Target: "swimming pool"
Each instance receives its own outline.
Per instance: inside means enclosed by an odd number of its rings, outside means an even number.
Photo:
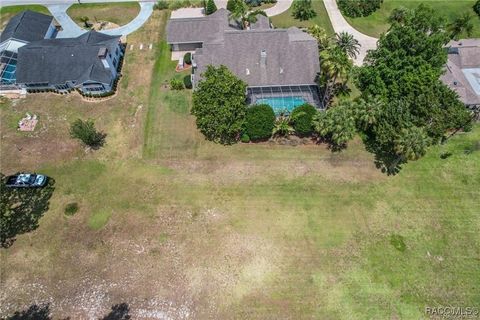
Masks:
[[[263,98],[256,100],[255,104],[267,104],[271,106],[274,111],[277,115],[284,112],[291,113],[295,107],[307,103],[302,97],[294,96],[288,97],[275,97]]]

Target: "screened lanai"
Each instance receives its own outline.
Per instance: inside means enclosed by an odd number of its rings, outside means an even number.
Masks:
[[[315,85],[291,85],[287,86],[279,86],[257,87],[249,87],[247,90],[247,103],[252,105],[255,104],[267,104],[271,106],[276,114],[285,113],[289,113],[296,107],[305,103],[310,104],[320,109],[321,109],[321,103],[320,103],[318,87]]]
[[[15,84],[16,80],[16,76],[15,74],[17,62],[17,53],[5,50],[0,53],[0,85],[10,85]]]

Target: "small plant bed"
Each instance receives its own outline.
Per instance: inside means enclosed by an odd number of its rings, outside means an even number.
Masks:
[[[176,72],[178,73],[185,72],[183,71],[188,70],[192,68],[192,66],[187,64],[183,64],[185,65],[182,67],[181,67],[177,64],[176,68],[175,69]]]

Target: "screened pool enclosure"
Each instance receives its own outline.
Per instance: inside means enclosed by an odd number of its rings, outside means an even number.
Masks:
[[[17,62],[17,53],[5,50],[0,53],[0,80],[1,78],[0,85],[12,85],[16,83],[16,76],[15,74]]]
[[[255,104],[267,104],[271,106],[276,114],[285,113],[289,113],[296,107],[305,103],[310,104],[318,108],[322,108],[320,103],[318,87],[315,85],[291,85],[289,86],[279,86],[257,87],[251,87],[247,88],[247,103],[252,105]]]

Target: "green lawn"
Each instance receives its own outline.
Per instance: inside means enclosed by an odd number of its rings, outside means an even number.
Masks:
[[[140,10],[140,8],[137,2],[112,2],[110,3],[102,3],[74,4],[68,8],[67,12],[74,21],[83,26],[82,17],[88,17],[92,23],[98,21],[108,21],[120,25],[124,25],[126,24],[136,17]]]
[[[295,19],[292,15],[292,8],[281,14],[271,18],[274,26],[278,28],[287,28],[292,26],[303,27],[308,27],[316,24],[325,29],[328,34],[334,34],[334,31],[327,13],[323,3],[323,1],[317,0],[312,2],[312,6],[318,16],[306,21],[302,21]]]
[[[165,81],[185,74],[176,74],[164,34],[167,12],[156,11],[146,26],[129,38],[130,43],[158,42],[155,51],[128,50],[123,73],[129,80],[116,97],[100,104],[88,104],[73,96],[37,95],[0,109],[2,124],[27,111],[39,110],[42,129],[30,136],[22,136],[13,128],[1,126],[2,172],[9,173],[19,166],[47,174],[56,180],[49,211],[43,216],[37,230],[18,237],[12,247],[1,250],[2,272],[1,318],[34,303],[50,302],[53,318],[101,318],[117,303],[128,302],[132,318],[160,314],[175,319],[188,316],[200,319],[423,319],[425,306],[477,306],[480,299],[480,236],[478,232],[480,217],[480,124],[472,132],[454,137],[445,145],[432,147],[424,158],[405,165],[399,175],[391,177],[381,174],[359,139],[355,139],[344,152],[334,154],[323,145],[285,146],[265,143],[222,146],[206,141],[196,128],[194,119],[188,112],[191,105],[191,91],[174,92],[164,87]],[[94,118],[99,127],[108,134],[106,147],[90,153],[68,138],[68,123],[79,117]],[[77,202],[80,210],[73,216],[64,216],[65,204]],[[451,155],[443,160],[439,155],[447,153]]]
[[[389,27],[387,20],[390,14],[393,9],[401,6],[412,9],[423,3],[428,5],[435,9],[435,11],[442,14],[450,21],[461,15],[462,13],[469,12],[472,16],[472,21],[474,24],[474,29],[472,37],[480,37],[480,19],[477,17],[472,8],[476,0],[420,0],[385,0],[380,9],[368,17],[354,18],[345,17],[349,23],[359,31],[371,36],[378,37],[383,33],[387,31]]]

